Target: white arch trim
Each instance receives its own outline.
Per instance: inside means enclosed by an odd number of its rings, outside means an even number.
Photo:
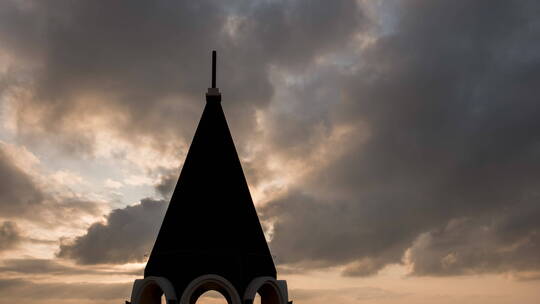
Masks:
[[[131,298],[131,304],[139,304],[140,302],[141,296],[144,290],[150,285],[157,285],[163,292],[168,303],[172,303],[169,301],[174,301],[173,303],[177,301],[175,290],[171,282],[163,277],[150,276],[143,279],[139,279],[135,280],[132,291]]]
[[[264,285],[268,285],[272,287],[279,296],[280,300],[280,304],[288,304],[288,295],[287,284],[286,280],[277,280],[272,277],[264,276],[266,277],[258,277],[252,280],[246,289],[243,299],[244,301],[248,300],[250,301],[254,301],[256,295],[260,288],[264,286]]]
[[[192,296],[199,288],[209,284],[212,285],[217,285],[228,294],[223,296],[229,296],[231,303],[228,304],[242,304],[238,293],[233,285],[229,281],[222,277],[218,275],[214,274],[209,274],[198,277],[192,281],[190,283],[185,289],[180,300],[180,304],[190,304],[190,300]],[[207,289],[210,290],[215,290],[213,289]]]

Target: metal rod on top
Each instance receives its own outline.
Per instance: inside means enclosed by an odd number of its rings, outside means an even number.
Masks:
[[[213,49],[212,54],[212,88],[216,88],[216,57],[217,57],[215,49],[214,51]]]

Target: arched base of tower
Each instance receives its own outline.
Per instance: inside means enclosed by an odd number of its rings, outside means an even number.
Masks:
[[[131,304],[161,304],[161,295],[164,295],[167,304],[195,304],[200,296],[206,292],[212,290],[221,293],[226,299],[228,304],[252,304],[257,294],[261,296],[261,304],[292,304],[288,299],[288,292],[286,280],[277,280],[272,277],[258,277],[252,280],[245,289],[244,293],[241,297],[235,287],[226,279],[218,275],[213,274],[209,274],[195,278],[184,290],[180,298],[177,297],[174,286],[170,281],[163,277],[154,277],[152,276],[141,279],[135,280],[131,296]]]

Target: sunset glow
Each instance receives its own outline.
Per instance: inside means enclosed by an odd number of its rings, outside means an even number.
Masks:
[[[295,304],[352,303],[403,304],[540,304],[540,106],[539,1],[306,0],[201,1],[5,0],[0,5],[0,303],[123,304],[130,296],[133,281],[141,277],[201,115],[210,78],[209,53],[215,48],[220,54],[218,77],[223,109],[280,278],[288,281],[289,296]],[[209,292],[196,303],[227,303],[218,292]]]

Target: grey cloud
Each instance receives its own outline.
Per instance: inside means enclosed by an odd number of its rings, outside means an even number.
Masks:
[[[3,296],[0,303],[8,303],[17,299],[26,301],[38,299],[83,299],[100,300],[121,299],[126,297],[129,293],[132,283],[48,283],[36,282],[20,279],[0,279],[0,292]]]
[[[15,222],[5,221],[0,226],[0,251],[11,249],[21,242],[22,237],[20,232]]]
[[[465,4],[445,1],[401,1],[396,10],[398,21],[391,34],[385,34],[363,50],[357,73],[350,77],[342,77],[343,73],[335,72],[344,81],[339,88],[346,93],[340,104],[325,116],[331,128],[337,124],[363,122],[370,131],[366,142],[357,133],[347,138],[347,151],[335,161],[309,177],[301,186],[304,190],[296,191],[267,206],[262,213],[276,222],[272,249],[286,263],[299,264],[346,265],[345,275],[369,275],[392,263],[402,263],[404,252],[413,245],[414,274],[441,275],[539,270],[536,235],[540,227],[538,220],[538,160],[540,111],[536,103],[540,88],[532,82],[540,77],[540,44],[534,38],[540,31],[535,12],[539,9],[538,2],[477,1]],[[447,226],[463,217],[472,219],[462,230],[464,235],[458,239]],[[441,259],[453,251],[458,261],[441,268]],[[481,234],[485,226],[492,230]]]
[[[538,268],[535,232],[540,228],[534,214],[538,214],[538,163],[540,116],[537,98],[540,92],[535,80],[540,78],[538,2],[483,1],[464,2],[408,0],[395,3],[395,24],[378,34],[376,24],[370,26],[353,1],[320,1],[317,5],[306,1],[236,2],[225,7],[215,2],[124,2],[84,1],[47,10],[36,4],[29,12],[10,7],[10,18],[0,19],[3,24],[0,39],[9,41],[9,51],[28,49],[26,37],[39,37],[47,47],[37,49],[42,66],[35,71],[35,98],[22,105],[21,115],[42,103],[48,106],[39,118],[43,127],[75,145],[74,151],[91,149],[92,139],[70,134],[72,120],[98,115],[115,115],[110,129],[137,143],[140,136],[150,135],[159,144],[191,137],[202,106],[202,94],[208,82],[208,51],[217,47],[221,58],[219,84],[223,91],[227,115],[242,152],[247,134],[253,132],[253,108],[270,111],[269,101],[275,92],[270,82],[268,69],[274,67],[305,76],[301,84],[291,86],[298,101],[271,115],[270,146],[264,153],[282,153],[285,157],[302,158],[319,140],[315,131],[321,124],[326,133],[342,125],[366,125],[368,137],[358,128],[346,138],[341,156],[330,163],[322,165],[287,195],[261,209],[264,218],[276,221],[271,246],[281,263],[307,268],[346,265],[345,275],[372,275],[389,263],[400,263],[410,247],[416,275],[449,275],[467,272],[496,272]],[[142,242],[133,245],[121,223],[140,222],[143,204],[113,211],[107,224],[95,224],[71,245],[63,245],[59,255],[73,258],[82,263],[120,263],[141,259],[151,246],[151,238],[146,230]],[[315,59],[332,51],[354,57],[349,68],[341,62],[322,71]],[[516,245],[511,253],[484,256],[488,261],[483,268],[471,249],[498,250]],[[128,226],[131,231],[159,225],[157,206],[152,221]],[[366,46],[355,46],[354,34],[376,35]],[[460,258],[443,270],[438,263],[452,251]],[[87,104],[77,97],[85,94],[98,96],[95,103]],[[31,18],[38,22],[22,27],[10,26]],[[470,232],[471,237],[455,238],[455,230]],[[21,122],[21,136],[34,132]],[[237,32],[232,37],[226,32],[231,23]],[[253,177],[263,169],[252,166]],[[164,179],[164,194],[169,189]]]
[[[76,218],[82,214],[98,215],[100,212],[99,204],[95,202],[73,197],[65,193],[53,193],[38,182],[35,177],[25,171],[16,165],[16,162],[7,153],[4,146],[0,145],[0,217],[11,219],[30,219],[37,223],[45,226],[50,225],[67,224],[72,222]]]
[[[30,176],[17,167],[0,146],[0,170],[1,174],[0,191],[0,213],[3,217],[10,216],[16,216],[27,211],[27,210],[37,206],[44,200],[44,195],[42,191],[34,182]]]
[[[360,26],[365,26],[365,17],[354,1],[335,1],[331,4],[323,0],[314,1],[262,1],[252,4],[251,9],[241,10],[241,20],[238,26],[238,44],[245,46],[256,41],[257,44],[251,47],[259,54],[261,60],[267,61],[287,67],[305,67],[310,64],[313,57],[326,53],[330,50],[336,50],[347,44],[352,35],[357,32]]]
[[[54,261],[45,259],[11,259],[2,261],[2,266],[0,266],[0,271],[5,272],[26,273],[37,274],[80,274],[80,271],[75,271],[71,268]]]
[[[392,298],[400,298],[406,295],[396,292],[374,287],[360,286],[361,287],[329,289],[290,289],[290,298],[293,298],[298,301],[306,301],[318,303],[326,303],[334,301],[341,303],[358,303],[359,301],[378,300]]]
[[[150,253],[166,209],[167,204],[163,201],[157,201],[149,199],[143,199],[139,204],[121,209],[115,209],[107,216],[107,223],[96,223],[89,227],[85,234],[76,238],[70,243],[62,244],[58,253],[58,257],[70,258],[75,260],[81,264],[119,264],[131,262],[142,262],[146,255]]]
[[[474,273],[487,273],[518,272],[517,279],[538,279],[537,272],[540,268],[540,258],[537,254],[540,250],[540,239],[538,233],[538,225],[534,222],[539,216],[539,210],[522,210],[508,214],[489,219],[470,218],[456,219],[451,221],[444,227],[420,235],[409,252],[409,258],[413,265],[413,275],[462,275]],[[536,272],[536,277],[529,277],[525,274],[518,274],[521,272]],[[510,226],[521,226],[518,230]],[[524,212],[532,211],[532,214],[525,214]]]
[[[143,270],[142,269],[138,269],[130,271],[107,268],[83,267],[60,262],[59,260],[27,258],[23,258],[21,259],[5,259],[1,261],[0,268],[0,272],[5,274],[28,275],[36,276],[39,275],[117,275],[141,275]]]
[[[363,18],[354,1],[273,1],[269,2],[235,1],[225,4],[221,1],[162,1],[136,1],[117,2],[99,1],[62,2],[50,8],[37,1],[27,6],[16,6],[9,0],[2,9],[9,17],[1,20],[0,40],[11,42],[4,47],[16,55],[19,49],[33,48],[37,43],[25,39],[39,36],[39,67],[32,71],[32,91],[35,96],[25,102],[19,102],[20,138],[30,138],[34,143],[40,140],[35,134],[61,134],[48,139],[74,153],[92,153],[93,136],[73,127],[77,123],[93,116],[110,118],[110,128],[135,143],[150,135],[154,145],[171,149],[166,145],[170,140],[189,139],[203,104],[203,95],[209,79],[209,50],[218,49],[220,58],[218,83],[224,93],[232,127],[237,135],[252,128],[254,122],[253,109],[267,105],[273,92],[267,71],[271,65],[304,66],[320,54],[337,48],[346,43],[362,23]],[[38,126],[23,123],[28,112],[38,116]],[[79,97],[91,97],[91,104]],[[16,24],[26,24],[20,29]],[[234,28],[234,35],[228,32]]]
[[[160,180],[154,187],[157,193],[165,199],[169,199],[171,197],[179,177],[180,168],[176,168],[171,170],[166,170],[162,176],[161,176]]]
[[[265,206],[261,211],[264,219],[274,221],[273,239],[270,244],[272,251],[277,257],[278,263],[295,265],[298,270],[305,270],[315,267],[326,267],[357,262],[345,271],[347,275],[368,275],[376,273],[379,269],[390,261],[395,262],[400,260],[404,250],[414,239],[417,232],[410,228],[406,229],[400,225],[400,221],[405,222],[409,218],[404,218],[407,214],[394,214],[378,210],[379,201],[365,204],[357,202],[335,200],[329,201],[321,201],[304,194],[295,193]]]

